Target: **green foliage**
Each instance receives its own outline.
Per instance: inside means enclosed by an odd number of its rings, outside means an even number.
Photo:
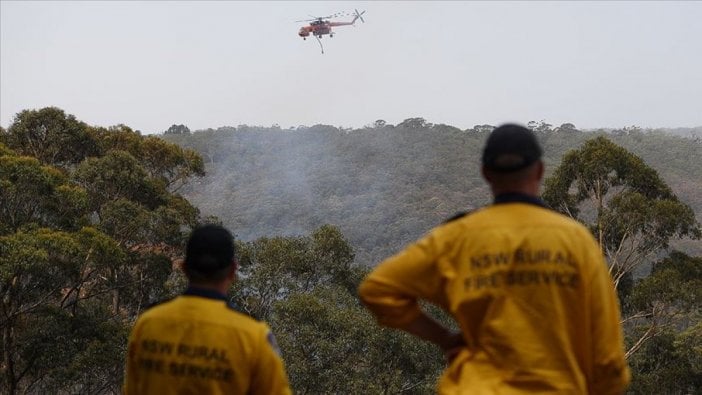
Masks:
[[[120,385],[119,377],[123,368],[122,360],[124,355],[127,332],[125,327],[110,317],[110,313],[97,303],[87,303],[79,309],[70,311],[52,306],[45,306],[39,309],[36,315],[28,318],[26,330],[19,334],[17,341],[22,345],[18,365],[26,368],[26,375],[35,378],[25,389],[31,393],[57,393],[72,388],[78,388],[75,384],[80,383],[81,393],[99,393],[116,392]],[[103,369],[94,369],[97,365]]]
[[[144,137],[123,125],[108,129],[90,127],[55,107],[40,110],[20,112],[8,130],[0,130],[0,325],[3,336],[0,393],[117,393],[120,387],[126,338],[130,324],[143,307],[177,292],[180,286],[178,276],[173,270],[173,260],[180,255],[185,235],[201,221],[198,209],[174,191],[191,176],[204,174],[202,160],[197,154],[153,137]]]
[[[574,124],[570,123],[566,123],[562,124],[558,127],[554,129],[555,132],[562,133],[576,133],[581,131],[579,130],[578,130]]]
[[[153,209],[165,203],[165,190],[163,185],[147,177],[146,171],[134,157],[125,151],[110,151],[105,156],[98,158],[88,158],[79,165],[75,173],[76,182],[88,191],[91,197],[91,205],[93,209],[100,207],[108,202],[121,198],[134,201]]]
[[[646,165],[642,160],[621,147],[616,145],[605,137],[600,136],[587,141],[580,149],[570,151],[563,156],[561,165],[554,172],[553,176],[546,180],[543,197],[552,207],[576,217],[580,213],[577,205],[590,197],[601,201],[610,189],[626,185],[630,190],[637,192],[650,199],[669,199],[674,197],[669,187],[660,178],[655,170]],[[570,192],[572,186],[576,191]]]
[[[177,145],[169,143],[156,136],[141,136],[139,132],[124,125],[118,125],[107,129],[101,128],[94,129],[102,151],[124,151],[137,160],[150,177],[160,182],[172,192],[183,186],[187,179],[193,176],[204,176],[204,165],[201,156],[192,150],[184,149]]]
[[[168,128],[164,133],[165,134],[190,134],[190,129],[186,126],[182,124],[178,125],[174,124]]]
[[[639,280],[633,289],[631,296],[625,302],[627,308],[637,311],[645,311],[660,306],[665,306],[665,313],[670,315],[683,313],[686,320],[688,312],[695,312],[702,304],[702,257],[694,258],[682,253],[675,251],[670,256],[655,264],[649,276]]]
[[[292,385],[296,393],[305,394],[334,393],[430,393],[434,391],[436,380],[443,366],[440,352],[427,343],[422,343],[406,334],[391,330],[377,327],[371,315],[359,304],[358,299],[340,287],[332,285],[323,285],[309,293],[299,293],[291,295],[283,301],[277,302],[271,324],[276,328],[276,335],[284,357]]]
[[[613,276],[616,284],[626,275],[667,247],[671,239],[689,236],[695,238],[700,238],[700,227],[691,208],[678,200],[669,187],[653,168],[645,164],[643,160],[601,136],[586,141],[581,148],[565,153],[561,164],[545,182],[544,199],[550,206],[587,224],[598,239],[613,269]],[[590,211],[583,211],[584,207]]]
[[[548,123],[547,123],[543,120],[540,121],[531,121],[527,123],[527,127],[537,133],[541,133],[541,134],[553,132],[552,125]]]
[[[702,318],[699,313],[702,305],[702,257],[695,258],[679,252],[673,252],[666,258],[654,264],[652,272],[649,276],[637,281],[632,290],[630,296],[621,302],[626,311],[638,312],[627,319],[625,323],[626,342],[629,348],[629,360],[633,373],[631,393],[652,393],[654,388],[665,388],[667,393],[685,394],[696,393],[702,389],[702,351],[699,341],[702,336]]]
[[[204,176],[204,165],[201,157],[191,150],[185,150],[176,145],[167,142],[157,137],[149,136],[143,139],[141,154],[138,158],[141,164],[145,166],[151,177],[159,178],[168,187],[174,186],[179,183],[181,184],[193,175]]]
[[[124,125],[106,128],[88,126],[56,108],[20,112],[8,130],[0,130],[0,329],[3,333],[0,393],[118,393],[125,339],[131,322],[145,305],[179,292],[185,286],[183,276],[172,269],[188,230],[200,222],[222,222],[239,234],[240,279],[230,296],[246,312],[270,322],[278,338],[296,393],[432,392],[442,365],[441,352],[404,334],[379,328],[355,297],[356,286],[365,273],[364,265],[378,261],[458,211],[489,203],[489,191],[479,175],[480,148],[493,125],[478,125],[465,131],[443,124],[432,125],[421,118],[410,118],[396,127],[379,120],[371,127],[353,131],[324,124],[289,130],[245,126],[163,135],[171,144],[153,136],[144,136]],[[559,196],[593,224],[602,218],[602,239],[610,246],[637,231],[633,251],[641,256],[649,243],[659,251],[672,239],[697,232],[689,205],[699,213],[702,206],[702,166],[698,141],[628,128],[607,135],[626,151],[617,163],[617,148],[600,141],[587,170],[609,184],[600,215],[575,192],[596,190],[596,185],[585,182],[558,187],[574,197]],[[622,305],[634,316],[626,324],[628,344],[640,350],[631,354],[635,392],[699,391],[700,359],[698,259],[674,255],[654,267],[651,276],[642,281],[629,275],[630,288]],[[532,124],[545,148],[547,164],[568,163],[562,153],[594,136],[570,125],[555,127],[543,121]],[[203,174],[206,164],[209,176],[187,186],[184,181]],[[617,170],[599,173],[598,161]],[[199,208],[210,217],[201,218]]]
[[[355,294],[357,286],[366,271],[351,265],[353,254],[349,245],[336,227],[325,225],[316,230],[310,236],[265,238],[240,245],[241,278],[229,293],[235,304],[256,317],[270,322],[278,340],[294,392],[304,394],[329,393],[431,393],[442,367],[442,356],[438,349],[400,332],[379,328],[370,314],[360,303]]]
[[[5,132],[3,128],[1,126],[0,128],[0,156],[11,155],[16,155],[12,150],[5,145],[2,141],[3,136],[5,136]]]
[[[80,162],[85,157],[99,154],[99,149],[90,127],[84,123],[76,120],[74,116],[65,114],[63,110],[55,107],[48,107],[38,110],[24,110],[16,115],[13,122],[3,136],[4,143],[21,155],[36,157],[42,164],[49,164],[57,166],[66,166]]]
[[[481,178],[475,158],[486,135],[466,132],[444,125],[438,125],[428,130],[386,126],[345,132],[329,126],[317,125],[313,127],[286,131],[250,127],[228,128],[195,132],[189,135],[169,135],[164,138],[200,152],[205,160],[209,176],[182,189],[182,193],[204,213],[215,215],[236,232],[241,239],[248,241],[272,235],[292,235],[307,234],[324,224],[337,225],[354,248],[357,263],[364,265],[374,264],[457,212],[489,202],[488,190]]]
[[[418,117],[410,118],[406,119],[402,122],[397,125],[398,128],[415,129],[422,129],[427,128],[432,126],[432,124],[427,122],[424,118]]]
[[[647,343],[644,349],[629,360],[630,366],[634,372],[633,379],[628,394],[645,394],[662,393],[678,395],[696,394],[702,391],[702,332],[702,321],[695,326],[681,332],[667,330]]]
[[[107,202],[100,207],[100,229],[120,243],[130,242],[134,244],[148,243],[150,234],[149,230],[150,216],[150,212],[144,207],[138,203],[127,199],[119,198],[115,200]]]
[[[42,226],[60,226],[70,228],[79,220],[84,211],[87,201],[86,191],[69,184],[66,176],[58,170],[49,166],[42,166],[37,159],[31,157],[10,155],[0,155],[0,234],[5,234],[16,230],[23,226],[34,224]]]
[[[64,370],[71,369],[71,364],[77,363],[76,358],[89,358],[82,347],[95,342],[101,343],[106,335],[112,343],[115,332],[123,331],[123,324],[119,321],[114,321],[111,314],[96,316],[89,312],[96,308],[105,311],[100,302],[109,286],[97,280],[111,268],[117,266],[124,255],[108,237],[92,229],[86,228],[79,232],[71,233],[42,229],[0,237],[0,289],[3,295],[1,309],[3,313],[0,326],[3,330],[3,356],[6,364],[3,370],[3,387],[10,393],[35,387],[41,389],[52,388],[51,380],[59,380],[61,386],[72,385]],[[89,333],[82,337],[83,331],[99,327],[111,328],[111,332],[101,332],[98,338]],[[114,375],[106,383],[104,375],[95,382],[83,384],[92,385],[116,384]],[[124,347],[120,340],[117,344],[112,344],[113,352],[120,352],[116,346]],[[110,363],[113,368],[116,363],[113,359]],[[97,369],[96,376],[102,374]]]
[[[329,226],[322,226],[309,237],[285,237],[261,238],[255,241],[239,245],[240,279],[235,286],[233,293],[237,305],[241,306],[246,312],[259,319],[265,319],[270,316],[274,303],[296,292],[309,292],[321,284],[334,283],[344,286],[349,290],[355,289],[355,285],[348,282],[348,278],[355,278],[351,264],[353,257],[350,247],[337,228]]]
[[[249,126],[229,127],[196,131],[188,135],[164,135],[165,139],[201,153],[209,175],[179,190],[206,215],[216,215],[244,241],[272,235],[305,235],[325,223],[337,225],[353,246],[358,264],[373,265],[457,212],[474,209],[490,202],[490,191],[479,172],[481,149],[493,125],[477,125],[465,131],[439,124],[431,127],[412,129],[386,125],[349,131],[323,125],[286,130]],[[536,133],[544,148],[548,176],[562,163],[566,152],[596,137],[603,136],[640,158],[658,173],[679,199],[694,210],[698,221],[702,218],[702,160],[700,142],[651,131],[630,131],[615,135],[608,132],[572,132],[566,123],[563,128],[550,126]],[[672,246],[692,254],[702,254],[702,241],[673,238]],[[582,214],[590,215],[592,211],[590,201],[583,201]]]

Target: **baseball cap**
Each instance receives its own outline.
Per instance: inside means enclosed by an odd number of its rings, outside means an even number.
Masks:
[[[188,241],[186,248],[185,267],[187,271],[192,271],[206,275],[216,273],[230,265],[234,256],[234,249],[233,238],[230,232],[221,226],[215,225],[204,225],[193,230]]]
[[[488,138],[483,151],[482,162],[485,167],[491,170],[499,172],[512,172],[525,168],[541,158],[542,150],[533,132],[528,128],[515,124],[505,124],[494,129]]]

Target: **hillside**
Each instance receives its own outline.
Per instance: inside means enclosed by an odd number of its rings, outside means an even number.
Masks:
[[[208,176],[191,181],[181,192],[206,215],[216,215],[243,240],[252,240],[260,236],[306,234],[323,224],[337,225],[355,248],[356,262],[371,265],[415,239],[456,212],[482,206],[490,202],[489,192],[479,173],[480,150],[490,128],[478,127],[464,131],[447,125],[430,125],[420,118],[412,118],[396,126],[379,124],[371,128],[344,130],[325,125],[285,130],[275,127],[267,128],[243,126],[176,134],[164,134],[165,139],[202,153]],[[598,134],[606,134],[611,140],[637,155],[659,172],[680,199],[695,210],[698,219],[702,219],[702,144],[699,139],[678,136],[662,131],[625,130],[581,132],[569,127],[552,129],[542,122],[536,129],[546,153],[547,176],[558,165],[563,154]],[[681,240],[673,246],[695,255],[702,254],[701,241]]]

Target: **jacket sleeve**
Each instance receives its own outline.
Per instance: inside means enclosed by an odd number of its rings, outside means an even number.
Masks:
[[[379,323],[386,326],[401,328],[418,317],[421,313],[417,300],[423,299],[445,308],[446,304],[442,277],[437,267],[440,250],[437,233],[432,231],[429,235],[378,265],[363,281],[359,287],[359,295],[361,300],[376,317]]]
[[[263,328],[259,342],[259,354],[255,364],[249,393],[254,394],[269,395],[283,395],[292,394],[289,385],[288,380],[275,338],[267,325],[263,324]]]
[[[625,357],[619,304],[613,283],[602,255],[598,248],[594,259],[595,269],[591,279],[590,302],[592,322],[591,334],[593,343],[592,355],[593,359],[591,386],[591,393],[598,394],[623,394],[630,381],[630,374]]]

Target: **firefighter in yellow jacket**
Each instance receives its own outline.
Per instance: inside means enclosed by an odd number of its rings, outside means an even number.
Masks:
[[[124,390],[124,394],[287,394],[291,393],[275,340],[268,326],[234,310],[227,304],[226,293],[235,278],[237,265],[234,259],[233,238],[227,230],[219,226],[207,225],[193,230],[187,245],[184,269],[189,281],[189,286],[183,295],[150,308],[139,317],[131,333],[128,346]]]
[[[427,236],[377,266],[359,286],[360,298],[383,325],[399,328],[440,346],[450,361],[438,384],[438,393],[446,394],[621,394],[629,383],[629,372],[624,355],[618,301],[601,251],[588,230],[578,222],[545,208],[538,196],[544,169],[541,159],[542,151],[533,133],[522,126],[509,124],[494,129],[483,150],[483,175],[490,185],[494,198],[493,204],[433,229]],[[460,327],[460,333],[452,333],[417,307],[419,298],[435,304],[452,314]]]

